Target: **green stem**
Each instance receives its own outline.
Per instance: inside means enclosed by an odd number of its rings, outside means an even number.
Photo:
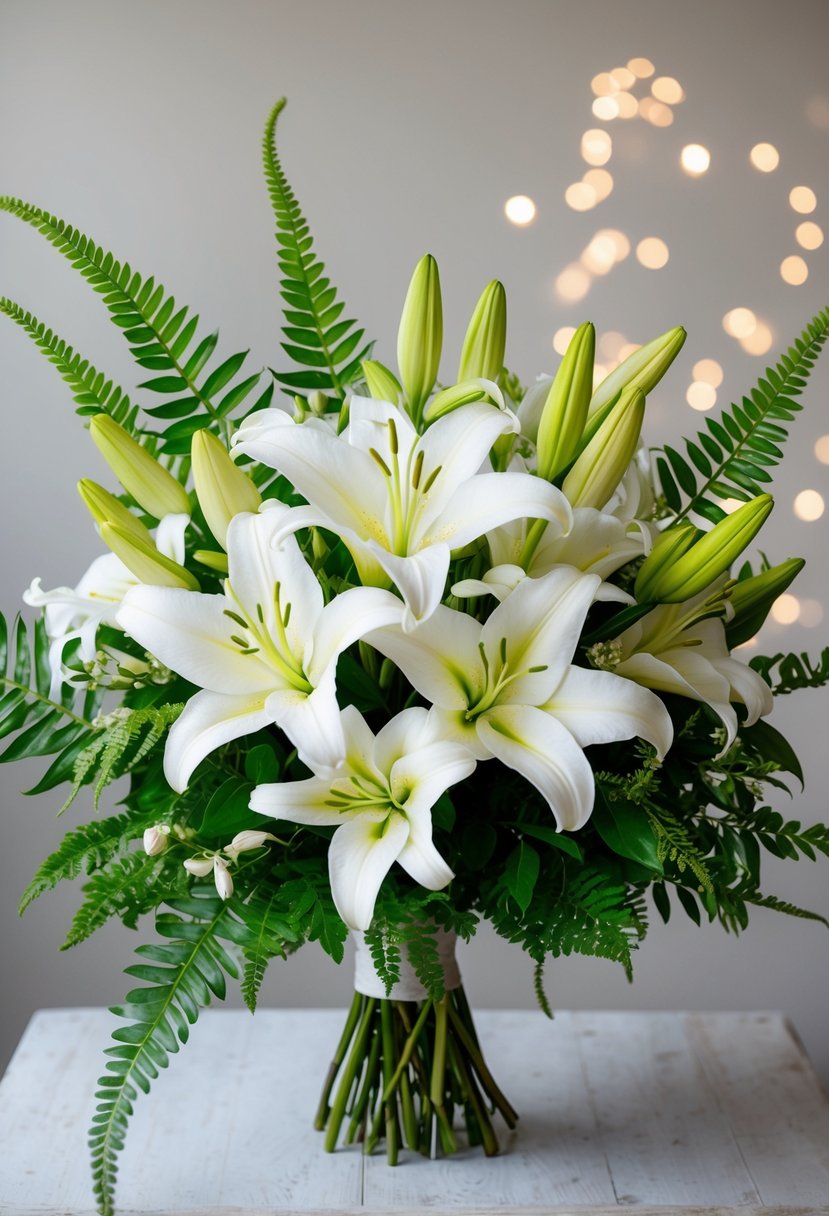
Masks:
[[[388,1164],[393,1166],[397,1164],[399,1148],[399,1132],[397,1116],[397,1100],[395,1091],[388,1092],[388,1086],[392,1076],[395,1047],[393,1028],[393,1012],[391,1004],[388,1000],[382,1000],[380,1006],[383,1055],[384,1095],[386,1138],[386,1147]]]
[[[329,1113],[329,1099],[339,1070],[345,1057],[347,1049],[359,1020],[363,997],[360,993],[355,993],[341,1038],[331,1062],[321,1096],[314,1123],[315,1130],[323,1130]]]
[[[449,1043],[450,1056],[454,1057],[454,1063],[460,1079],[463,1095],[471,1108],[482,1140],[485,1155],[493,1156],[498,1154],[498,1143],[488,1114],[482,1101],[473,1077],[466,1064],[459,1046],[453,1035]]]
[[[432,1002],[426,1001],[423,1006],[416,1021],[407,1038],[396,1068],[392,1075],[391,1080],[386,1083],[384,1090],[384,1099],[397,1086],[401,1075],[411,1059],[417,1040],[425,1024],[432,1006]]]
[[[366,998],[361,1021],[344,1071],[339,1084],[331,1110],[326,1131],[324,1146],[326,1152],[333,1152],[336,1147],[341,1126],[350,1094],[359,1069],[363,1062],[366,1054],[366,1047],[377,1002],[377,998]]]
[[[379,1077],[381,1038],[375,1026],[366,1068],[358,1095],[355,1100],[350,1121],[344,1142],[352,1144],[362,1123],[364,1139],[367,1113],[371,1105],[371,1097],[379,1082]]]
[[[459,1015],[450,1002],[448,1012],[454,1028],[466,1051],[488,1095],[500,1112],[510,1129],[514,1128],[518,1119],[518,1115],[495,1082],[485,1062],[482,1054]]]

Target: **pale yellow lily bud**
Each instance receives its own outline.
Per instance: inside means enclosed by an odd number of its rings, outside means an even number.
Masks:
[[[636,450],[644,417],[645,403],[644,393],[638,388],[625,392],[590,442],[577,458],[564,481],[562,489],[572,506],[603,508],[612,496],[622,479]]]
[[[214,865],[214,860],[212,856],[211,857],[191,858],[186,859],[182,864],[186,871],[194,876],[203,878],[208,876],[213,871]]]
[[[701,532],[692,524],[686,521],[661,533],[654,543],[649,554],[638,571],[635,587],[635,595],[639,603],[655,602],[653,591],[656,579],[675,561],[690,549],[701,536]]]
[[[681,603],[700,593],[729,568],[756,536],[774,506],[771,495],[762,494],[737,509],[700,537],[687,551],[672,561],[664,562],[653,577],[647,566],[655,554],[649,557],[640,569],[636,591],[639,599],[640,580],[644,577],[647,582],[649,600],[662,603]]]
[[[551,386],[541,414],[537,437],[538,475],[550,481],[570,463],[576,452],[587,418],[591,395],[595,344],[595,329],[591,322],[584,322],[574,333]]]
[[[233,517],[242,512],[257,512],[261,504],[261,496],[250,478],[231,458],[221,441],[211,433],[203,429],[193,435],[191,447],[192,472],[196,494],[207,524],[218,543],[226,548],[227,529]]]
[[[223,850],[225,854],[235,860],[240,853],[257,850],[263,847],[267,841],[277,841],[277,837],[266,831],[251,829],[247,829],[235,835],[232,841]]]
[[[458,382],[482,378],[496,381],[503,367],[506,338],[507,306],[505,289],[499,281],[493,280],[487,286],[478,301],[468,326],[463,345],[457,378]]]
[[[115,523],[134,534],[138,538],[152,544],[152,538],[146,527],[113,495],[95,482],[89,479],[82,479],[77,484],[78,491],[86,507],[99,527],[105,523]]]
[[[480,381],[463,382],[446,388],[435,395],[424,410],[424,417],[427,421],[431,422],[461,406],[481,400],[487,395],[487,391]]]
[[[228,575],[228,561],[226,553],[216,551],[199,549],[194,551],[193,556],[196,561],[214,571],[224,575]]]
[[[143,846],[145,853],[149,856],[155,856],[165,852],[170,842],[170,826],[166,824],[160,824],[146,829],[143,834]]]
[[[386,401],[395,405],[399,404],[402,393],[401,386],[391,371],[378,361],[374,360],[364,360],[361,365],[371,399]]]
[[[129,495],[151,516],[160,519],[169,514],[190,514],[189,498],[183,486],[123,428],[108,415],[99,413],[90,421],[90,435],[111,469]]]
[[[730,591],[729,603],[733,612],[733,619],[726,625],[726,639],[730,648],[743,644],[759,631],[765,621],[774,601],[785,592],[805,564],[804,558],[792,558],[766,570],[757,575],[737,582]]]
[[[187,569],[159,552],[152,540],[148,543],[138,537],[131,531],[115,523],[105,522],[101,527],[101,538],[141,582],[153,586],[179,587],[199,591],[199,583]]]
[[[213,860],[213,876],[217,892],[222,900],[226,900],[230,898],[233,892],[234,886],[233,881],[228,869],[228,863],[219,856],[215,856]]]
[[[437,263],[432,255],[426,254],[419,260],[412,277],[404,304],[398,334],[397,355],[401,381],[406,395],[409,412],[414,421],[419,421],[423,406],[433,388],[438,372],[442,346],[443,328],[441,291]]]
[[[680,326],[667,331],[639,348],[613,370],[598,386],[591,399],[589,411],[590,418],[626,389],[639,388],[647,395],[661,379],[672,363],[685,342],[687,332]]]

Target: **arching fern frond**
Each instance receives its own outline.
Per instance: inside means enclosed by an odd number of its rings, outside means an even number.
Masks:
[[[705,430],[699,432],[695,441],[684,440],[687,457],[667,444],[655,462],[665,499],[679,521],[693,512],[716,524],[726,512],[710,496],[747,501],[765,491],[772,479],[770,471],[782,458],[781,446],[788,436],[787,425],[803,407],[796,399],[805,387],[808,376],[829,334],[829,307],[815,317],[774,368],[769,368],[748,397],[722,412],[719,420],[707,417]]]
[[[366,344],[358,351],[364,335],[354,320],[341,319],[345,304],[337,299],[336,289],[324,275],[324,265],[315,254],[308,225],[285,175],[277,152],[275,138],[277,120],[286,103],[283,97],[274,107],[267,120],[263,142],[263,166],[268,190],[275,215],[279,267],[284,277],[280,280],[280,292],[286,307],[283,349],[303,370],[285,373],[274,373],[279,382],[289,390],[332,392],[343,400],[346,386],[358,375],[361,361],[369,354],[371,344]]]
[[[94,805],[97,810],[101,795],[108,784],[137,766],[152,751],[181,712],[182,704],[171,703],[134,709],[124,707],[113,712],[101,725],[99,732],[79,753],[74,763],[72,788],[61,810],[65,811],[74,800],[82,787],[95,777]]]
[[[30,203],[8,196],[1,196],[0,208],[31,225],[59,250],[103,298],[114,324],[121,330],[139,367],[158,373],[138,387],[167,399],[162,404],[146,407],[147,414],[171,423],[163,431],[163,450],[170,454],[187,454],[193,432],[208,425],[217,430],[226,429],[224,420],[243,402],[258,381],[261,373],[236,380],[248,352],[234,354],[207,373],[206,368],[218,344],[217,333],[197,337],[199,319],[187,306],[178,307],[174,298],[152,277],[146,279],[99,246],[73,226]]]
[[[230,917],[229,907],[216,898],[187,899],[188,918],[174,913],[159,913],[155,925],[166,942],[137,947],[142,960],[125,971],[146,984],[127,993],[124,1004],[111,1011],[129,1022],[112,1033],[116,1045],[106,1050],[110,1058],[96,1094],[98,1102],[89,1135],[92,1162],[93,1184],[101,1216],[113,1216],[117,1155],[123,1147],[128,1123],[139,1090],[147,1093],[160,1068],[168,1067],[169,1059],[188,1039],[190,1025],[196,1022],[201,1008],[225,997],[225,974],[237,977],[236,964],[219,940]]]
[[[186,893],[189,879],[179,860],[169,854],[150,856],[140,850],[116,858],[94,873],[83,887],[85,899],[74,916],[61,950],[67,950],[87,939],[109,920],[117,916],[127,928],[136,928],[139,917],[153,911],[163,899]]]
[[[805,653],[797,654],[793,653],[785,654],[779,653],[771,657],[755,655],[749,662],[749,666],[759,673],[771,688],[775,696],[783,695],[806,688],[818,688],[829,684],[829,646],[821,652],[819,659],[815,662]]]

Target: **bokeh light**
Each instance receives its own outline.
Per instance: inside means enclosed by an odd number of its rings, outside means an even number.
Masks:
[[[609,75],[616,81],[616,88],[623,90],[629,90],[636,82],[636,76],[629,65],[621,67],[614,67]]]
[[[625,361],[629,357],[641,348],[641,344],[633,343],[627,343],[619,350],[618,359],[620,363]]]
[[[703,359],[696,362],[693,367],[692,372],[694,380],[709,384],[715,388],[719,387],[722,383],[724,376],[723,370],[721,366],[716,360],[710,359]]]
[[[801,214],[808,214],[814,211],[817,205],[817,198],[815,192],[810,188],[806,186],[796,186],[789,192],[789,202],[792,209]]]
[[[773,343],[773,334],[769,326],[758,319],[755,327],[750,334],[740,339],[740,344],[745,352],[752,355],[763,355],[769,351]]]
[[[619,106],[616,100],[613,96],[601,96],[596,98],[592,104],[592,111],[594,116],[602,120],[609,121],[615,119],[619,114]]]
[[[808,279],[808,266],[804,259],[798,255],[792,255],[787,257],[781,262],[780,269],[781,278],[789,285],[800,286]]]
[[[641,265],[649,269],[661,269],[666,265],[669,259],[669,250],[667,244],[659,237],[646,237],[638,243],[636,249],[636,256]]]
[[[583,267],[576,263],[572,263],[557,275],[555,284],[556,290],[560,297],[569,301],[579,301],[588,293],[591,283],[591,276]]]
[[[746,307],[738,307],[731,310],[724,315],[722,322],[725,332],[738,339],[742,339],[753,333],[757,326],[757,319],[753,311]]]
[[[773,172],[778,166],[780,159],[778,150],[771,143],[757,143],[750,151],[749,158],[752,165],[758,170],[765,173]]]
[[[593,370],[593,388],[595,389],[607,376],[610,370],[606,365],[599,363],[595,363]]]
[[[800,603],[797,597],[789,593],[783,593],[773,604],[771,610],[771,617],[780,624],[791,624],[798,620],[800,613]]]
[[[812,489],[805,489],[798,493],[794,500],[793,509],[797,518],[805,522],[813,522],[821,518],[825,510],[825,504],[823,496],[817,491]]]
[[[672,109],[667,105],[650,97],[645,97],[639,103],[639,115],[656,127],[668,127],[673,123],[674,117]]]
[[[710,410],[715,405],[717,397],[716,389],[710,384],[700,381],[694,381],[689,386],[686,392],[686,400],[693,409],[700,411]]]
[[[818,224],[810,221],[805,221],[798,225],[795,232],[795,236],[798,243],[801,247],[807,250],[814,250],[820,247],[824,240],[824,235],[823,231]]]
[[[617,247],[610,235],[597,233],[582,253],[580,259],[583,265],[593,273],[601,275],[610,272],[617,260]]]
[[[818,438],[814,445],[815,456],[821,463],[829,465],[829,433]]]
[[[637,79],[646,79],[653,75],[655,71],[655,66],[650,60],[644,57],[634,57],[628,61],[627,66]]]
[[[700,176],[707,172],[710,165],[710,151],[701,144],[687,144],[682,150],[680,157],[680,162],[683,169],[689,176]]]
[[[656,77],[651,86],[651,92],[657,100],[670,105],[675,105],[683,101],[685,94],[680,84],[675,78],[668,76]]]
[[[557,353],[563,356],[565,354],[570,341],[575,333],[575,327],[569,326],[558,328],[553,338],[553,347]]]
[[[595,239],[606,238],[613,244],[615,251],[615,258],[617,262],[621,261],[628,257],[631,247],[630,241],[626,234],[620,230],[616,229],[602,229],[596,235]]]
[[[611,94],[617,91],[621,86],[611,73],[606,72],[602,72],[593,77],[591,81],[591,88],[594,94],[599,97]]]
[[[608,170],[601,168],[594,168],[584,172],[583,183],[591,188],[595,193],[596,201],[600,202],[607,198],[613,189],[613,178]]]
[[[584,132],[581,141],[581,156],[589,164],[595,166],[602,166],[610,159],[612,152],[612,140],[608,132],[602,129],[594,128]]]
[[[639,108],[637,100],[631,92],[624,91],[613,95],[618,107],[618,116],[623,119],[630,119],[636,117]]]
[[[517,195],[509,198],[504,205],[504,211],[508,220],[516,226],[522,227],[531,224],[536,216],[537,210],[534,201],[526,195]]]
[[[805,109],[807,118],[811,125],[820,130],[829,130],[829,97],[822,95],[815,95],[808,102]]]
[[[571,209],[578,211],[588,210],[596,205],[598,198],[595,188],[584,181],[573,183],[567,187],[564,197],[567,204]]]

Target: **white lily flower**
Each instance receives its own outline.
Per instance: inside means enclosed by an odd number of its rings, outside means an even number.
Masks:
[[[482,402],[466,404],[441,417],[420,436],[404,412],[387,402],[351,397],[348,428],[337,438],[318,428],[294,424],[284,412],[275,409],[252,414],[235,435],[236,449],[282,472],[313,505],[297,507],[286,520],[286,530],[315,525],[330,529],[341,537],[351,552],[363,584],[386,586],[392,581],[399,589],[406,604],[405,629],[430,616],[442,598],[452,550],[461,547],[508,520],[524,517],[549,521],[560,532],[570,527],[570,508],[560,491],[543,481],[525,473],[478,472],[497,437],[519,427],[514,414]]]
[[[584,825],[592,810],[595,784],[583,747],[642,736],[663,756],[672,741],[672,721],[659,698],[631,681],[570,665],[584,622],[601,580],[598,576],[560,566],[539,579],[524,579],[482,625],[469,615],[441,606],[426,623],[410,634],[387,628],[367,636],[366,641],[397,664],[418,692],[434,703],[433,713],[444,738],[465,744],[478,759],[495,757],[527,778],[549,803],[560,830],[574,830]]]
[[[50,694],[51,699],[59,699],[61,685],[73,676],[63,666],[62,658],[66,645],[79,639],[79,659],[86,664],[94,664],[97,655],[96,636],[100,624],[120,629],[116,615],[127,592],[139,583],[134,574],[113,553],[106,553],[93,561],[74,589],[62,586],[49,591],[42,590],[41,578],[35,578],[22,597],[27,605],[45,608],[45,627],[49,642],[49,663],[52,676]],[[156,545],[164,555],[180,563],[184,562],[184,533],[190,517],[185,515],[166,516],[159,524],[156,535]]]
[[[336,766],[342,758],[344,745],[335,692],[335,669],[339,654],[368,631],[400,620],[403,605],[391,593],[375,588],[352,588],[325,605],[318,580],[291,535],[280,545],[273,544],[288,508],[275,507],[257,515],[241,513],[232,520],[227,533],[229,573],[224,595],[210,595],[179,588],[136,586],[127,595],[117,617],[120,626],[169,668],[203,689],[191,698],[169,732],[164,758],[165,776],[172,789],[182,793],[198,763],[219,745],[275,723],[289,736],[304,761]]]
[[[751,725],[773,708],[772,692],[759,674],[729,654],[722,619],[710,615],[725,581],[724,577],[686,603],[658,606],[610,643],[600,644],[593,657],[597,664],[645,687],[686,697],[709,705],[723,722],[726,734],[725,753],[732,744],[738,729],[737,715],[731,702],[736,701],[746,706],[745,725]]]
[[[347,752],[343,766],[334,777],[320,770],[308,780],[258,786],[252,793],[250,809],[271,817],[295,823],[337,827],[329,848],[329,873],[333,899],[342,918],[352,929],[368,929],[381,883],[396,860],[417,883],[431,890],[441,890],[454,875],[433,845],[431,810],[438,798],[451,786],[471,775],[477,762],[462,744],[438,739],[430,713],[422,708],[410,708],[398,714],[374,736],[360,713],[352,705],[341,712]]]

